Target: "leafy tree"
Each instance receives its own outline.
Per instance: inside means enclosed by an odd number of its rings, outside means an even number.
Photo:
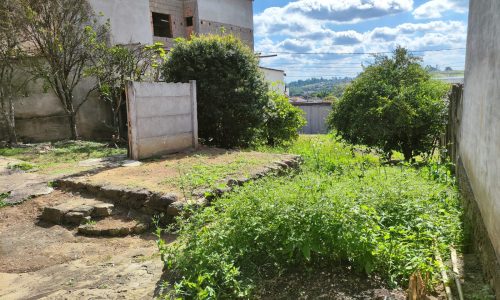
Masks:
[[[19,29],[18,19],[15,16],[14,12],[17,6],[17,1],[11,0],[2,0],[0,3],[0,117],[6,125],[9,134],[8,138],[10,143],[17,144],[17,136],[15,128],[15,113],[14,100],[22,91],[27,81],[21,79],[16,76],[16,68],[20,68],[20,63],[24,58],[24,53],[21,48],[22,39],[22,35]]]
[[[78,98],[74,91],[83,78],[83,71],[90,58],[89,44],[91,38],[105,39],[107,33],[106,26],[98,24],[92,9],[88,1],[74,0],[53,0],[49,1],[29,0],[18,0],[21,7],[17,15],[21,20],[23,33],[29,40],[34,49],[34,54],[38,59],[33,59],[31,68],[34,75],[45,80],[46,84],[52,89],[60,101],[68,116],[72,139],[78,139],[78,133],[76,116],[80,108],[86,101],[93,90]],[[89,35],[90,31],[96,35]]]
[[[406,49],[398,47],[394,52],[392,57],[382,56],[376,56],[374,64],[367,67],[347,88],[339,103],[335,105],[329,120],[330,125],[338,130],[344,138],[353,143],[359,143],[381,148],[390,157],[392,150],[402,151],[406,161],[419,154],[430,151],[434,146],[446,123],[447,103],[444,98],[449,88],[447,84],[432,80],[427,71],[419,64],[421,59],[410,54]]]
[[[109,103],[113,114],[113,126],[115,133],[115,139],[120,140],[124,133],[121,132],[120,119],[120,109],[124,102],[125,85],[128,80],[137,81],[159,81],[159,73],[158,68],[166,56],[163,44],[159,43],[148,46],[126,46],[120,45],[110,46],[104,41],[98,41],[95,33],[92,33],[92,52],[89,67],[85,69],[85,75],[93,77],[97,79],[97,86],[101,99]]]
[[[236,37],[229,35],[220,36],[216,35],[208,35],[204,36],[193,36],[190,40],[182,39],[177,39],[175,45],[172,49],[163,68],[163,76],[167,81],[178,82],[186,82],[190,80],[197,80],[197,89],[199,136],[207,144],[225,147],[232,147],[247,146],[261,141],[265,131],[265,112],[268,102],[267,91],[268,87],[258,66],[258,61],[251,49],[246,46]]]
[[[266,109],[266,113],[267,119],[266,123],[267,135],[267,144],[272,146],[287,145],[298,138],[299,129],[303,127],[306,123],[303,111],[291,104],[286,96],[275,91],[273,90],[269,91],[270,100]]]

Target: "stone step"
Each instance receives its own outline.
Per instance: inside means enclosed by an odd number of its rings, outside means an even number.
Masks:
[[[302,160],[300,156],[289,156],[287,159],[276,161],[259,171],[246,177],[230,178],[226,179],[226,188],[205,189],[195,190],[191,196],[192,200],[186,199],[182,196],[172,193],[160,193],[151,191],[144,189],[137,189],[112,185],[101,185],[90,183],[86,176],[82,176],[70,177],[59,180],[56,183],[59,189],[68,192],[85,194],[96,198],[103,199],[114,204],[116,206],[139,211],[144,214],[151,216],[162,214],[171,217],[177,216],[184,206],[190,202],[194,202],[195,206],[203,206],[210,203],[214,198],[231,191],[236,186],[240,186],[251,180],[257,180],[263,177],[274,175],[280,175],[294,169],[298,169]]]
[[[120,237],[137,234],[141,234],[147,231],[149,227],[149,222],[121,215],[117,216],[111,216],[95,222],[88,222],[78,227],[78,234],[91,237]]]
[[[93,218],[101,218],[113,215],[114,206],[113,204],[91,199],[70,198],[70,196],[67,202],[54,206],[44,208],[40,219],[46,222],[54,224],[74,225],[78,225],[89,221]]]

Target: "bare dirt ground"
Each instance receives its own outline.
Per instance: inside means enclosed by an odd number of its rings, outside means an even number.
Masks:
[[[41,208],[48,202],[58,200],[45,196],[25,202],[18,206],[4,208],[0,210],[0,299],[152,299],[159,286],[162,273],[162,264],[158,255],[154,236],[150,234],[121,238],[88,238],[75,235],[75,231],[59,226],[48,227],[37,220]]]

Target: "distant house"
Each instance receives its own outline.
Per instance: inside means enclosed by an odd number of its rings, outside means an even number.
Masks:
[[[275,69],[264,67],[260,67],[260,68],[264,74],[266,80],[271,84],[271,88],[275,91],[283,94],[288,95],[288,90],[286,86],[285,81],[286,74],[284,70]]]
[[[173,44],[174,39],[179,37],[188,38],[193,34],[199,34],[220,33],[223,29],[225,33],[237,36],[253,49],[254,44],[253,21],[253,0],[89,0],[95,11],[102,14],[104,19],[109,19],[111,26],[111,40],[113,44],[151,44],[155,42],[163,42],[169,49]]]

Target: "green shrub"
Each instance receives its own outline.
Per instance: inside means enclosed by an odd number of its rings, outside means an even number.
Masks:
[[[450,244],[460,245],[462,236],[460,219],[462,215],[455,186],[429,176],[427,170],[403,166],[382,166],[372,154],[359,154],[337,138],[307,137],[302,139],[290,148],[292,152],[302,154],[305,160],[303,173],[295,177],[270,178],[248,184],[218,200],[210,207],[200,212],[191,212],[188,219],[179,219],[178,240],[168,245],[160,241],[160,250],[166,266],[178,276],[174,293],[186,299],[229,299],[250,297],[254,286],[263,278],[268,278],[296,268],[312,269],[346,262],[360,272],[379,275],[394,286],[405,286],[410,275],[416,271],[430,274],[430,285],[438,273],[434,257],[435,249],[445,254]]]
[[[265,109],[268,102],[267,85],[258,66],[258,60],[254,53],[237,38],[230,35],[206,35],[204,36],[192,36],[190,40],[182,39],[176,39],[175,44],[168,55],[166,62],[163,68],[163,75],[166,81],[175,82],[186,82],[190,80],[197,80],[198,119],[199,126],[199,137],[207,144],[223,147],[236,147],[252,145],[261,142],[263,137],[265,121]]]
[[[28,162],[21,162],[17,163],[11,164],[8,165],[8,169],[15,170],[28,171],[33,169],[37,167],[36,166]]]
[[[420,59],[409,54],[405,48],[397,48],[392,58],[385,56],[377,56],[374,64],[367,67],[347,88],[338,104],[334,105],[329,122],[345,139],[354,144],[363,144],[380,148],[389,156],[393,150],[402,152],[406,161],[422,153],[429,152],[435,145],[438,137],[443,132],[447,119],[447,103],[444,98],[449,89],[449,85],[432,79],[427,71],[419,65]]]
[[[275,91],[270,90],[269,95],[270,99],[266,111],[267,119],[266,124],[267,144],[273,146],[287,145],[296,140],[299,136],[298,132],[306,123],[303,111],[290,104],[288,97]]]

